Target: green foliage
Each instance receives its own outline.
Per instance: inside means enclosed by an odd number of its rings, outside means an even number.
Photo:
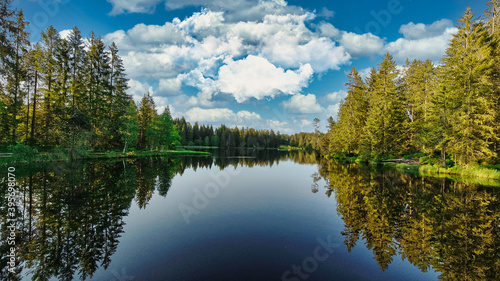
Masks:
[[[349,75],[348,95],[341,105],[336,121],[332,119],[327,133],[328,149],[322,153],[334,156],[353,152],[361,154],[360,161],[378,162],[390,156],[420,157],[422,163],[444,167],[450,167],[456,164],[463,167],[473,167],[478,164],[500,163],[500,55],[499,0],[488,2],[488,9],[481,18],[476,18],[471,9],[467,8],[459,22],[458,31],[454,36],[439,67],[434,67],[430,60],[408,62],[398,71],[391,55],[387,54],[377,69],[373,69],[363,84],[354,69]],[[363,113],[367,111],[366,120],[362,123]],[[367,96],[367,103],[363,103],[363,96]]]
[[[12,160],[15,162],[31,162],[37,159],[38,154],[38,150],[27,145],[21,144],[15,144],[17,145],[12,145],[8,147],[8,151],[12,152]]]

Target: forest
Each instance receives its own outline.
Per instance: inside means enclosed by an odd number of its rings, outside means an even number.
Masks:
[[[348,94],[342,103],[336,120],[330,119],[329,130],[318,147],[325,154],[332,158],[356,157],[361,161],[370,161],[377,162],[383,159],[406,155],[420,156],[421,162],[443,166],[457,165],[466,168],[480,164],[494,164],[500,162],[500,40],[500,1],[489,1],[487,10],[480,16],[476,16],[469,6],[458,21],[458,31],[453,37],[440,64],[434,65],[430,60],[422,61],[418,60],[408,61],[402,67],[398,67],[388,52],[377,68],[373,68],[367,78],[363,79],[354,67],[349,74],[347,84]]]
[[[62,38],[56,29],[51,26],[42,32],[40,42],[33,44],[29,41],[30,34],[26,31],[29,24],[24,18],[22,11],[17,11],[10,8],[11,0],[2,0],[0,10],[2,19],[0,37],[2,58],[0,62],[0,117],[2,129],[0,136],[0,148],[9,148],[14,151],[26,151],[36,147],[44,150],[56,148],[68,150],[77,156],[89,151],[123,150],[124,154],[128,149],[153,150],[175,149],[178,145],[193,146],[275,148],[283,144],[288,144],[288,137],[272,130],[256,130],[252,128],[229,128],[223,125],[216,129],[196,123],[192,125],[183,118],[178,118],[174,121],[167,106],[163,113],[158,114],[151,94],[147,92],[137,105],[126,92],[128,88],[125,69],[117,47],[114,43],[107,47],[101,37],[92,33],[85,39],[76,26],[66,38]]]
[[[208,146],[230,148],[276,148],[282,145],[289,145],[289,135],[281,135],[279,131],[275,133],[274,130],[256,130],[252,128],[230,128],[223,124],[218,128],[214,129],[213,126],[203,125],[200,126],[196,121],[193,126],[182,117],[174,119],[174,123],[179,132],[180,138],[180,143],[185,146]]]
[[[20,144],[43,148],[66,147],[73,151],[84,150],[102,150],[134,147],[139,149],[164,147],[173,149],[179,140],[174,127],[172,118],[167,108],[161,115],[156,112],[153,100],[148,92],[137,106],[127,92],[127,80],[122,60],[119,55],[117,46],[113,43],[107,47],[101,37],[91,32],[88,38],[84,38],[76,26],[66,38],[61,38],[60,34],[51,26],[42,32],[40,42],[31,45],[27,31],[28,22],[24,19],[23,12],[10,9],[11,0],[1,2],[0,10],[2,19],[0,37],[2,58],[0,64],[0,117],[2,129],[0,136],[0,146]]]

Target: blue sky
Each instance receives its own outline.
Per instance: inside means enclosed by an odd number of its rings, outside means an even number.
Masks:
[[[373,0],[353,1],[297,0],[138,0],[79,1],[75,0],[14,0],[13,7],[23,9],[25,16],[31,23],[32,42],[38,41],[40,32],[51,24],[64,36],[75,25],[87,36],[92,30],[108,43],[115,42],[118,46],[130,79],[128,92],[138,101],[146,91],[151,91],[160,112],[168,103],[174,117],[185,116],[188,121],[215,125],[244,126],[290,133],[313,130],[312,121],[316,116],[322,120],[322,127],[325,131],[326,119],[337,114],[339,103],[345,95],[346,74],[353,66],[364,75],[370,68],[380,63],[382,56],[389,51],[400,65],[407,59],[430,59],[437,63],[442,56],[449,40],[456,31],[455,23],[469,4],[479,16],[486,8],[486,0],[467,1],[463,0]]]

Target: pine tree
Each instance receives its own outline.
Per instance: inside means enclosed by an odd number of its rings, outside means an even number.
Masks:
[[[490,78],[493,84],[493,104],[495,108],[496,115],[495,122],[495,135],[500,137],[500,0],[491,0],[486,4],[488,4],[488,8],[485,12],[483,17],[487,23],[487,27],[491,36],[495,44],[492,53],[492,57],[494,61],[493,72]],[[496,153],[497,157],[497,162],[500,162],[500,138],[495,139],[497,140],[493,140],[492,146],[492,150]]]
[[[109,84],[111,95],[111,107],[109,111],[109,130],[111,138],[110,143],[111,146],[118,146],[118,143],[121,138],[119,131],[122,126],[120,117],[126,113],[127,106],[130,102],[130,97],[126,94],[128,78],[126,80],[125,70],[122,60],[118,54],[118,47],[113,43],[109,46],[110,54],[110,79]]]
[[[123,146],[123,153],[125,153],[128,147],[132,146],[137,144],[139,125],[137,113],[137,108],[134,101],[130,99],[129,105],[127,106],[125,114],[121,118],[121,122],[122,126],[120,132],[122,138]]]
[[[407,146],[409,150],[428,151],[430,148],[428,144],[428,133],[431,128],[429,127],[431,102],[434,91],[435,84],[436,70],[431,61],[427,60],[423,62],[415,59],[412,63],[407,62],[404,78],[404,100],[406,109],[409,115],[409,126],[408,130],[409,136]]]
[[[60,38],[58,33],[53,26],[49,26],[41,35],[42,41],[42,56],[39,71],[44,85],[43,92],[43,102],[44,136],[44,145],[49,145],[53,144],[52,132],[51,131],[53,122],[53,109],[52,105],[55,99],[54,86],[56,75],[56,65],[55,54],[58,43],[59,45]]]
[[[144,95],[139,105],[138,117],[139,125],[139,131],[137,147],[141,149],[148,145],[147,135],[146,133],[152,122],[154,117],[156,116],[156,111],[154,102],[152,97],[149,92]]]
[[[370,97],[370,107],[366,123],[366,130],[368,150],[371,152],[371,157],[376,158],[383,155],[393,155],[401,152],[405,134],[405,122],[407,117],[403,107],[398,87],[397,81],[398,71],[391,55],[387,53],[379,67],[376,76],[372,78],[372,82]]]
[[[108,147],[111,136],[109,130],[110,124],[109,115],[112,103],[111,98],[110,79],[111,71],[109,54],[106,51],[106,47],[101,37],[97,37],[92,31],[89,40],[89,44],[85,59],[86,69],[85,67],[86,99],[86,107],[85,114],[90,117],[91,123],[91,147]]]
[[[453,110],[449,119],[452,130],[446,136],[449,141],[449,150],[453,155],[455,162],[464,166],[468,166],[483,159],[487,160],[497,156],[490,145],[499,138],[495,133],[495,120],[496,116],[494,94],[494,86],[491,80],[491,76],[494,70],[494,61],[492,57],[494,42],[483,22],[474,19],[474,14],[469,6],[459,21],[461,25],[458,33],[454,35],[443,61],[444,65],[443,70],[445,74],[441,83],[446,85],[447,95],[451,100]]]
[[[26,78],[26,66],[22,63],[24,62],[23,57],[27,52],[30,44],[28,39],[29,35],[26,31],[27,23],[24,19],[23,11],[19,11],[16,15],[16,20],[12,22],[8,35],[10,39],[8,43],[11,51],[8,54],[4,59],[6,66],[7,75],[6,76],[7,83],[5,88],[7,96],[5,100],[6,105],[8,106],[7,129],[6,133],[10,134],[10,143],[16,143],[17,139],[17,131],[20,118],[19,114],[22,109],[23,101],[25,94],[26,93],[22,91],[21,84]]]
[[[368,99],[366,93],[366,87],[361,77],[354,67],[348,76],[349,82],[345,83],[348,89],[348,93],[339,110],[338,118],[339,134],[343,137],[343,141],[346,153],[359,153],[360,141],[364,133],[364,129],[366,121],[366,112],[368,111],[369,107]]]

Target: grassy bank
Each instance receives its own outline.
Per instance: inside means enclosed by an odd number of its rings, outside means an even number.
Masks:
[[[424,176],[447,176],[455,179],[459,177],[483,179],[488,180],[500,180],[500,165],[483,165],[467,168],[456,166],[445,168],[437,167],[436,165],[422,164],[413,164],[397,163],[397,161],[391,162],[388,157],[378,159],[367,162],[362,160],[360,156],[354,156],[337,155],[326,157],[327,159],[343,163],[356,163],[358,164],[363,163],[373,165],[378,165],[391,166],[401,171],[406,172],[417,173]],[[418,163],[419,162],[412,157],[405,157],[397,160],[409,160],[414,159],[414,162]]]
[[[305,150],[304,148],[291,146],[281,145],[278,147],[279,152],[280,151],[301,151]]]
[[[39,152],[35,149],[25,149],[21,151],[14,151],[11,153],[0,153],[0,163],[37,163],[57,161],[83,160],[90,159],[108,159],[131,158],[137,158],[159,156],[210,156],[210,152],[201,151],[183,150],[185,149],[158,151],[131,151],[123,153],[118,151],[93,152],[82,150],[56,149],[49,151]]]
[[[424,175],[429,174],[436,174],[455,175],[488,179],[500,179],[500,169],[499,165],[493,166],[481,166],[469,168],[464,168],[456,166],[448,168],[444,168],[427,165],[424,165],[419,167],[419,172]]]

